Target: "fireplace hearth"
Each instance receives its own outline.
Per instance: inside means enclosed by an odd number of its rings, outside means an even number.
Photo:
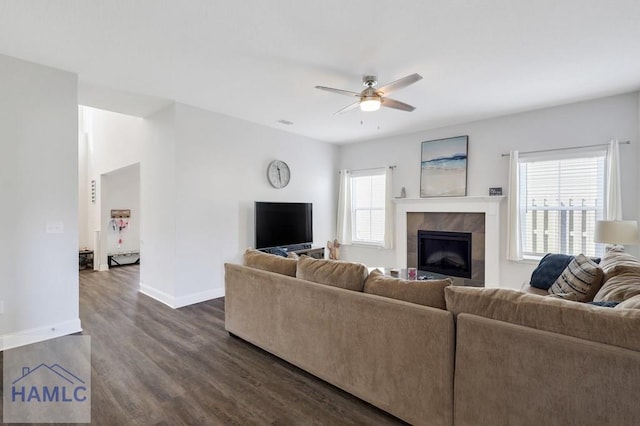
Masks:
[[[468,278],[472,278],[472,234],[469,232],[460,232],[438,231],[418,230],[418,250],[417,257],[419,270],[443,274],[457,277]]]

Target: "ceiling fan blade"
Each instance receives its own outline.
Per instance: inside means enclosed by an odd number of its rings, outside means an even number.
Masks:
[[[360,93],[345,90],[333,88],[322,86],[315,86],[315,88],[326,91],[348,96],[355,96],[359,97]]]
[[[383,107],[391,108],[410,112],[416,109],[412,106],[402,102],[389,98],[382,98],[381,103]]]
[[[416,73],[407,76],[393,82],[376,89],[376,92],[382,95],[388,95],[393,92],[408,86],[422,79],[422,76]]]
[[[358,107],[360,103],[359,101],[358,101],[343,108],[335,112],[334,115],[337,115],[345,113]]]

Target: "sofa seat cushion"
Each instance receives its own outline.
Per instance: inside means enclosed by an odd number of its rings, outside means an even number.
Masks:
[[[569,264],[549,289],[549,294],[569,300],[575,300],[579,302],[587,302],[592,301],[595,295],[603,284],[603,271],[594,261],[581,254],[569,261]]]
[[[364,287],[364,292],[377,295],[441,309],[446,309],[446,305],[444,295],[444,288],[453,284],[453,281],[449,278],[441,280],[407,280],[386,276],[377,269],[371,272],[365,282]]]
[[[635,296],[640,294],[640,260],[632,255],[625,253],[621,247],[617,247],[607,251],[603,257],[601,264],[604,274],[604,283],[602,287],[594,297],[594,301],[603,301],[622,302]]]
[[[302,279],[314,282],[356,291],[362,291],[366,279],[368,275],[368,271],[365,265],[358,263],[343,261],[323,259],[315,259],[303,254],[297,262],[296,277]]]
[[[266,253],[253,249],[247,249],[244,254],[244,265],[250,267],[293,277],[296,277],[297,263],[296,259],[293,259]]]
[[[517,290],[505,289],[491,289],[456,286],[445,287],[446,308],[454,314],[466,313],[537,329],[571,336],[597,342],[640,351],[640,311],[629,309],[606,308],[582,303],[577,303],[556,298],[527,294]]]

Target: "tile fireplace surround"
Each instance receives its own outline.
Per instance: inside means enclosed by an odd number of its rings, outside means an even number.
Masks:
[[[407,219],[409,213],[477,213],[484,214],[484,287],[499,287],[500,279],[499,274],[500,270],[499,266],[500,220],[499,216],[500,202],[505,198],[501,196],[470,196],[468,197],[448,197],[411,199],[407,198],[394,200],[396,208],[395,216],[396,232],[396,261],[397,267],[407,268],[408,256],[415,256],[415,253],[408,253],[407,246]],[[470,215],[469,217],[478,217],[478,215]]]

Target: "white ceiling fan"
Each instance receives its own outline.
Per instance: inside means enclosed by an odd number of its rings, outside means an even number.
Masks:
[[[415,73],[378,88],[376,88],[377,82],[376,76],[371,76],[367,75],[363,76],[363,84],[366,88],[359,93],[345,90],[321,86],[315,86],[315,88],[352,97],[359,97],[358,101],[343,108],[333,114],[341,114],[354,109],[359,106],[361,110],[366,112],[378,110],[381,106],[409,112],[415,110],[415,107],[399,101],[386,97],[391,93],[408,86],[422,79],[419,74]]]

